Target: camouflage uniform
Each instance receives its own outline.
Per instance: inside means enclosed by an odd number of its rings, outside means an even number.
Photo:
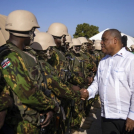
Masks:
[[[31,134],[35,134],[39,133],[40,129],[38,126],[40,126],[40,117],[39,112],[44,112],[49,109],[53,109],[56,105],[54,101],[52,99],[45,96],[42,91],[38,90],[40,89],[39,79],[41,74],[40,73],[37,68],[39,67],[31,63],[31,68],[27,68],[28,61],[26,65],[25,61],[20,53],[24,53],[22,51],[12,44],[8,44],[1,47],[1,54],[0,58],[1,64],[0,69],[2,73],[2,77],[5,81],[6,92],[7,91],[9,91],[11,97],[12,96],[14,100],[15,105],[14,105],[13,111],[7,114],[6,123],[14,129],[15,133],[20,134],[25,134],[23,133]]]
[[[1,78],[0,85],[0,112],[4,110],[6,110],[10,108],[13,102],[12,98],[9,96],[9,91],[6,91],[6,89],[7,89],[3,80]]]
[[[2,79],[0,79],[0,118],[2,117],[3,119],[0,119],[0,128],[1,126],[2,128],[0,130],[0,134],[4,134],[3,130],[4,132],[3,128],[4,130],[5,125],[4,124],[4,120],[5,116],[4,118],[5,115],[2,114],[5,113],[7,114],[8,111],[9,113],[12,108],[13,104],[13,99],[10,97],[8,89],[6,92],[6,88],[7,89],[4,83],[4,80]]]
[[[90,65],[91,63],[90,68],[90,75],[88,76],[93,77],[94,77],[95,73],[95,72],[92,71],[93,68],[97,68],[97,61],[96,57],[92,54],[88,52],[84,52],[84,53],[89,59]]]
[[[75,52],[70,52],[71,56],[74,60],[70,60],[70,62],[75,62],[70,64],[74,65],[73,70],[73,71],[77,73],[80,72],[81,72],[83,77],[82,76],[83,80],[88,77],[92,75],[91,74],[92,70],[95,65],[94,63],[93,65],[92,61],[91,63],[89,57],[84,53],[81,52],[77,54],[73,53]],[[84,106],[80,108],[79,108],[82,114],[81,115],[80,121],[85,115],[85,114],[88,115],[91,104],[93,100],[89,100],[91,101],[86,101],[84,102]],[[86,88],[88,87],[87,83],[85,82],[84,86],[83,84],[79,86]],[[82,110],[85,109],[85,111]],[[78,111],[77,113],[79,113]]]
[[[79,77],[78,76],[77,74],[72,71],[72,67],[69,65],[71,65],[70,63],[70,59],[69,55],[64,56],[66,55],[60,50],[58,50],[55,46],[54,51],[52,57],[48,62],[58,71],[58,76],[59,74],[60,80],[64,83],[68,83],[68,82],[74,85],[81,85],[83,84],[84,86],[84,82],[83,78]],[[77,126],[79,127],[81,120],[81,115],[79,111],[78,110],[78,105],[80,104],[81,100],[80,98],[76,98],[75,101],[75,105],[73,109],[72,107],[72,109],[76,111],[73,113],[73,117],[71,121],[70,116],[71,111],[72,113],[71,109],[72,105],[71,107],[72,101],[68,101],[64,102],[63,106],[64,105],[67,108],[65,112],[66,114],[66,129],[69,125],[69,121],[72,125],[73,126]],[[70,85],[69,83],[68,85]]]
[[[100,61],[105,55],[102,51],[98,50],[96,50],[92,53],[94,53],[94,57],[96,58],[96,62],[97,68]]]
[[[84,52],[82,53],[89,57],[89,62],[90,60],[91,65],[89,77],[93,77],[93,79],[96,73],[96,70],[94,73],[92,70],[93,68],[97,68],[100,61],[104,56],[104,52],[103,54],[102,51],[97,50],[93,51],[90,53],[85,50],[81,51]],[[90,101],[85,101],[87,102],[85,108],[87,115],[87,117],[90,110],[90,106],[95,102],[93,101],[98,100],[98,95],[95,95],[97,96],[93,99],[88,100]]]
[[[71,84],[67,83],[69,82],[62,83],[64,82],[60,79],[59,79],[57,71],[48,63],[45,61],[46,59],[45,55],[39,53],[38,55],[34,53],[32,49],[27,48],[27,52],[31,53],[32,54],[36,55],[36,56],[38,59],[43,69],[43,71],[47,80],[47,86],[46,88],[50,89],[54,95],[55,97],[56,95],[56,99],[60,104],[61,102],[61,107],[62,105],[67,116],[68,115],[69,117],[69,111],[67,105],[71,103],[67,103],[72,99],[76,99],[75,100],[79,99],[80,101],[80,92],[74,91],[71,90]],[[56,126],[55,124],[56,120],[57,122],[56,118],[54,124],[51,123],[51,127],[52,125],[54,129],[55,125],[57,128],[55,129],[57,129],[57,133],[62,133],[64,134],[65,132],[64,125],[65,121],[66,120],[62,118],[64,117],[61,117],[63,113],[59,115],[62,120],[60,120],[59,125],[60,125],[62,126]],[[66,121],[67,123],[67,120]],[[52,130],[52,127],[51,128]]]
[[[96,51],[98,50],[94,51],[88,52],[86,50],[82,50],[82,53],[86,55],[87,57],[88,55],[89,61],[91,64],[90,68],[91,66],[90,70],[89,75],[89,77],[95,78],[94,77],[96,73],[97,69],[99,62],[101,59],[102,56],[103,58],[103,53],[100,51]],[[88,101],[87,100],[86,108],[85,108],[87,112],[86,111],[87,115],[87,117],[89,112],[87,111],[90,111],[90,107],[94,102],[94,101],[98,99],[98,96],[95,97],[95,98]],[[96,71],[93,72],[92,69],[95,68],[96,70]]]
[[[9,109],[12,104],[13,100],[12,99],[9,95],[3,92],[1,92],[0,95],[0,111],[6,110]]]
[[[56,96],[63,98],[71,99],[80,98],[81,96],[79,91],[73,91],[71,88],[72,85],[67,82],[65,83],[67,84],[64,83],[59,79],[57,71],[48,63],[46,62],[44,58],[37,55],[39,62],[40,62],[44,72],[46,76],[47,84],[47,88],[53,92]],[[29,54],[30,52],[32,50],[29,50]],[[28,52],[28,48],[26,51]]]

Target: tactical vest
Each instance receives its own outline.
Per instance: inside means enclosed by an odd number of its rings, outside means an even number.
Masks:
[[[11,52],[16,52],[21,56],[28,71],[29,77],[33,82],[35,84],[39,83],[38,84],[39,89],[40,88],[42,80],[43,80],[42,76],[40,72],[40,68],[36,61],[35,57],[33,57],[33,56],[22,51],[15,46],[11,44],[7,44],[4,46],[9,48],[7,49],[13,51]],[[40,115],[37,111],[30,108],[25,105],[23,105],[18,97],[13,91],[9,89],[13,96],[15,105],[17,109],[18,109],[20,113],[19,113],[20,115],[15,115],[16,118],[18,116],[18,120],[23,120],[21,119],[22,117],[24,121],[25,120],[34,125],[39,126],[40,124]],[[5,52],[7,52],[3,50],[2,49],[1,54]],[[16,123],[17,122],[13,123],[16,124]]]
[[[62,81],[63,82],[67,82],[67,78],[68,80],[71,76],[69,69],[69,67],[70,69],[68,60],[65,56],[64,53],[55,48],[53,48],[56,53],[59,57],[59,62],[57,67],[59,74],[59,76]]]
[[[43,83],[42,83],[44,87],[43,89],[41,88],[44,94],[48,97],[49,97],[54,100],[54,102],[58,105],[62,104],[61,103],[61,101],[57,98],[55,96],[48,88],[47,85],[47,78],[50,78],[55,75],[58,75],[56,71],[55,69],[54,71],[54,68],[47,64],[50,64],[46,62],[45,59],[43,61],[43,57],[41,60],[35,51],[31,48],[30,47],[26,47],[26,51],[35,57],[36,57],[36,61],[37,60],[39,64],[41,69],[41,73],[44,79],[43,78]],[[48,74],[46,74],[46,69],[45,71],[46,66],[49,67],[50,71],[50,73]]]
[[[87,62],[87,65],[86,65],[88,76],[93,77],[94,75],[94,73],[92,69],[95,68],[96,68],[96,63],[97,65],[96,61],[97,63],[96,58],[93,54],[92,54],[88,52],[81,52],[84,54],[82,54],[84,58],[85,60],[86,58],[85,62]]]
[[[84,63],[85,65],[82,55],[81,57],[81,53],[80,56],[77,56],[72,53],[74,52],[72,52],[70,53],[72,58],[70,58],[70,65],[72,69],[73,67],[73,71],[76,73],[80,72],[84,75],[83,76],[85,75],[84,70]]]

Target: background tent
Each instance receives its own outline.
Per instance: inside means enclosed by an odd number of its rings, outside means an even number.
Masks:
[[[0,14],[0,46],[6,43],[6,42],[9,38],[9,31],[8,33],[5,29],[5,25],[6,19],[7,17],[3,15]]]
[[[127,47],[130,47],[133,43],[134,45],[134,38],[126,34],[122,33],[121,32],[121,36],[126,35],[127,37]],[[88,39],[93,40],[101,40],[102,35],[105,31],[109,29],[108,27],[107,29],[106,29],[99,33],[95,35]]]

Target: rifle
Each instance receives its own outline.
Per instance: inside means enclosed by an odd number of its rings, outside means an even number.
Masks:
[[[66,56],[66,57],[69,63],[69,70],[72,72],[73,72],[74,65],[75,57],[73,58],[72,59],[71,55],[70,55]],[[71,61],[73,63],[70,64]]]
[[[41,67],[41,72],[43,75],[43,82],[45,86],[46,84],[46,88],[45,89],[42,85],[41,87],[43,92],[46,96],[50,98],[51,96],[51,90],[48,90],[47,87],[47,82],[46,78],[44,74],[44,72]]]
[[[46,75],[45,77],[44,72],[41,66],[41,63],[39,62],[41,68],[41,72],[43,75],[43,82],[45,86],[46,84],[46,88],[45,89],[42,85],[42,90],[45,95],[50,98],[51,96],[51,90],[48,90],[47,88],[47,84]],[[60,114],[58,113],[56,113],[56,128],[60,127],[59,126],[60,120]],[[66,118],[65,114],[64,109],[61,105],[60,108],[63,118],[64,121]],[[47,133],[46,129],[45,128],[41,128],[41,134],[43,134]],[[66,76],[70,75],[68,71],[69,70],[64,70],[66,75],[68,75]],[[53,98],[56,104],[59,105],[59,103]],[[39,118],[43,119],[42,120],[42,122],[44,118],[45,120],[44,116]]]
[[[57,134],[60,133],[61,129],[60,131],[60,122],[61,124],[62,120],[66,120],[65,111],[64,113],[64,109],[61,105],[60,107],[60,111],[61,109],[61,113],[58,113],[56,113],[56,117],[54,121]],[[61,119],[61,114],[62,112],[62,116],[63,116]]]
[[[51,90],[48,90],[47,87],[47,81],[43,70],[41,64],[39,60],[40,70],[41,68],[41,74],[43,74],[43,84],[46,85],[46,88],[42,86],[41,87],[42,91],[47,97],[51,98]],[[47,134],[47,131],[46,127],[41,128],[43,127],[41,127],[40,134]],[[43,123],[46,117],[43,115],[41,115],[40,118],[40,123]]]
[[[97,54],[98,55],[94,54],[95,57],[97,57],[96,63],[96,67],[98,67],[99,61],[98,57],[100,56]]]
[[[72,100],[71,104],[70,117],[68,123],[67,130],[65,134],[71,134],[71,122],[74,110],[74,106],[75,102],[76,101]]]
[[[45,127],[42,128],[41,126],[40,134],[47,134],[47,131]],[[40,117],[40,123],[43,123],[45,119],[45,117],[46,116],[42,115]]]
[[[85,78],[84,67],[84,60],[79,60],[80,64],[81,71],[83,75],[83,78]]]

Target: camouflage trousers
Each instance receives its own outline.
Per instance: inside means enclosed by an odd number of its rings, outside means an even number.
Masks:
[[[93,106],[95,101],[97,101],[99,96],[97,95],[96,94],[95,98],[89,99],[91,100],[86,100],[85,102],[85,106],[84,106],[86,117],[90,116],[89,115],[90,110],[91,106]]]
[[[85,117],[84,105],[84,101],[82,100],[77,100],[75,103],[73,115],[71,122],[71,127],[74,129],[78,129],[80,127],[81,123],[83,117]]]
[[[14,128],[14,130],[15,134],[39,134],[40,132],[40,127],[35,126],[30,123],[26,121],[22,121],[18,123]]]
[[[61,113],[57,114],[55,114],[51,122],[47,128],[49,128],[47,130],[47,134],[65,134],[65,122],[63,121]]]

